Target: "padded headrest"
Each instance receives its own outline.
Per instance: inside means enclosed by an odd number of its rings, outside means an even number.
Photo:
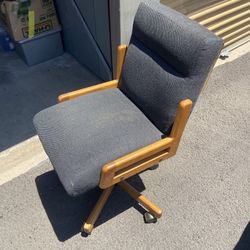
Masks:
[[[134,22],[133,32],[132,36],[137,39],[154,52],[160,56],[184,76],[189,76],[196,73],[197,62],[202,55],[203,52],[217,47],[218,44],[222,45],[222,40],[215,35],[206,28],[204,27],[180,13],[161,4],[155,1],[146,0],[140,3]]]

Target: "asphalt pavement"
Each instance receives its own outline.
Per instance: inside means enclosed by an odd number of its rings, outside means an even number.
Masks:
[[[250,99],[250,52],[236,60],[215,68],[207,85],[199,99],[184,133],[182,141],[176,156],[160,164],[160,168],[153,171],[147,171],[132,180],[133,185],[143,192],[143,193],[163,209],[163,217],[155,224],[145,224],[143,220],[143,209],[118,188],[116,188],[102,214],[91,236],[87,237],[82,236],[79,232],[81,224],[86,218],[99,195],[99,190],[94,190],[84,196],[74,199],[67,196],[49,162],[46,161],[30,171],[0,186],[0,249],[119,249],[224,249],[250,249]]]

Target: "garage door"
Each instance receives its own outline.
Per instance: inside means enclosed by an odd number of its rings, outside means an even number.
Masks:
[[[58,14],[63,27],[63,37],[65,49],[69,52],[82,64],[104,81],[110,80],[112,77],[112,65],[110,44],[109,15],[109,7],[108,0],[55,0]]]
[[[207,1],[199,0],[161,0],[162,3],[175,9],[187,15],[192,19],[197,21],[201,24],[205,26],[219,36],[224,39],[224,47],[227,47],[243,39],[249,39],[250,31],[250,0],[205,0]]]

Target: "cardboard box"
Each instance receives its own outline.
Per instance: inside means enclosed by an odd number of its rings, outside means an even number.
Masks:
[[[12,37],[15,41],[18,41],[33,37],[43,33],[49,31],[56,29],[60,27],[54,5],[53,0],[20,0],[16,1],[3,1],[1,5],[1,11],[4,13],[9,32]]]

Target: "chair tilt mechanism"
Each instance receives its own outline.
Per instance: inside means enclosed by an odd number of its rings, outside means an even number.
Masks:
[[[127,183],[126,179],[142,172],[175,155],[184,129],[191,111],[212,68],[222,48],[222,40],[206,29],[183,15],[159,3],[152,1],[143,1],[139,6],[134,22],[132,34],[129,46],[121,45],[118,48],[116,76],[115,80],[67,93],[58,97],[59,104],[39,112],[34,118],[34,123],[40,139],[62,184],[69,195],[77,196],[99,186],[103,191],[96,205],[82,227],[82,231],[90,234],[99,215],[114,187],[117,184],[148,211],[145,218],[149,222],[154,221],[162,215],[162,210]]]

